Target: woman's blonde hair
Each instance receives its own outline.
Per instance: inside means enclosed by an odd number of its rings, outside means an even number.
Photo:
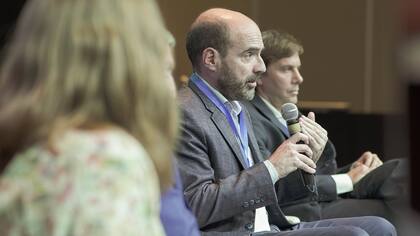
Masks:
[[[178,122],[177,106],[166,80],[163,79],[164,71],[163,59],[168,45],[166,34],[159,10],[154,0],[30,0],[24,8],[15,32],[3,57],[0,74],[0,155],[9,157],[29,146],[37,142],[48,142],[59,138],[58,134],[67,129],[76,128],[88,129],[106,125],[121,127],[138,139],[147,150],[155,165],[160,178],[161,186],[166,188],[171,182],[171,157],[177,136]]]

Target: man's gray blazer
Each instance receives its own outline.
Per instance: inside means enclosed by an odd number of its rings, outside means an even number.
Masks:
[[[286,228],[291,226],[287,221],[279,207],[275,189],[266,166],[261,162],[262,158],[254,135],[249,116],[245,108],[242,108],[246,115],[249,145],[255,164],[246,170],[239,145],[224,114],[190,81],[189,86],[179,91],[179,99],[182,116],[181,136],[177,150],[177,158],[184,188],[184,194],[189,205],[196,215],[201,231],[225,232],[229,231],[242,232],[252,232],[254,229],[255,209],[266,206],[269,216],[270,223],[276,225],[280,228]]]

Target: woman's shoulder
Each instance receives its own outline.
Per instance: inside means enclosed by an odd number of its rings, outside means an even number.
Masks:
[[[69,130],[63,133],[49,144],[37,144],[16,155],[3,173],[10,176],[27,178],[28,176],[51,172],[55,172],[62,168],[68,171],[76,170],[82,168],[104,168],[105,171],[118,167],[124,168],[128,170],[141,167],[149,168],[153,165],[146,151],[143,147],[140,142],[127,132],[121,129],[115,128],[109,128],[100,130]]]
[[[110,155],[118,155],[120,159],[122,159],[143,156],[147,156],[147,154],[141,143],[126,131],[118,128],[106,128],[108,129],[94,130],[72,130],[67,132],[64,136],[62,140],[57,140],[56,145],[58,152],[65,152],[69,153],[74,152],[81,152],[103,154],[107,156]]]
[[[119,129],[105,129],[100,131],[78,130],[71,130],[64,133],[50,145],[42,144],[35,145],[15,156],[0,179],[0,220],[9,223],[13,229],[17,229],[21,227],[30,229],[35,228],[46,231],[50,223],[50,216],[54,215],[54,222],[58,225],[64,225],[75,212],[67,212],[66,209],[77,209],[79,217],[85,217],[96,222],[104,221],[111,222],[118,221],[122,218],[132,220],[138,223],[138,219],[149,219],[154,211],[153,219],[157,219],[159,193],[157,176],[150,159],[141,144],[131,134]],[[34,224],[28,225],[19,224],[21,209],[31,213],[37,220]],[[115,212],[116,206],[122,206],[122,209],[127,209],[127,214],[119,214]],[[98,212],[105,213],[109,217],[105,220],[99,216]],[[97,230],[107,230],[116,224],[110,224],[103,228]],[[126,230],[136,230],[141,226],[134,226]],[[9,216],[20,216],[14,219]]]

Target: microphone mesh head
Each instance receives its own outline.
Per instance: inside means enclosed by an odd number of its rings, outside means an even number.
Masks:
[[[281,108],[281,112],[283,117],[286,121],[295,120],[298,118],[299,114],[298,109],[296,105],[292,103],[284,103]]]

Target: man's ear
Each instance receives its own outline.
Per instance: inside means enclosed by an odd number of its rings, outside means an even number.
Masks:
[[[217,70],[220,59],[220,55],[216,49],[210,47],[203,50],[202,57],[203,66],[207,68],[207,69],[211,71],[215,71]]]

